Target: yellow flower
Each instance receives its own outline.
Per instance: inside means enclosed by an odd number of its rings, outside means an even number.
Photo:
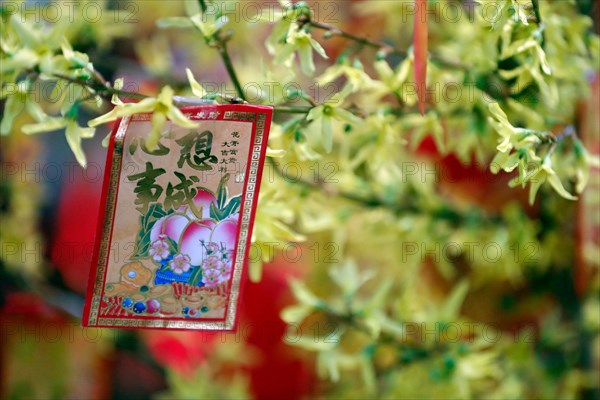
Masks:
[[[509,184],[509,186],[514,187],[520,184],[524,186],[527,182],[531,182],[529,197],[529,203],[533,205],[537,193],[542,184],[547,181],[560,196],[566,199],[573,200],[577,200],[577,197],[569,193],[564,187],[560,179],[556,173],[552,168],[552,164],[550,157],[546,157],[541,166],[536,169],[525,177],[519,176],[513,179]]]
[[[27,134],[34,134],[52,131],[65,128],[65,135],[68,143],[79,164],[84,168],[86,165],[86,158],[81,146],[81,139],[90,138],[94,137],[95,129],[93,128],[80,127],[77,123],[76,119],[68,116],[66,117],[49,117],[37,124],[27,124],[22,127],[22,131]]]
[[[197,82],[193,75],[192,71],[188,68],[186,68],[186,74],[191,88],[194,95],[201,98],[205,96],[207,94],[203,87]]]
[[[14,119],[18,116],[23,108],[27,111],[29,115],[39,122],[47,117],[41,107],[29,94],[31,87],[31,81],[27,80],[24,80],[12,86],[16,88],[16,93],[9,93],[9,85],[3,86],[0,95],[0,99],[6,99],[2,120],[0,124],[0,135],[7,135],[10,131],[12,127]]]
[[[374,68],[379,76],[384,85],[386,85],[389,90],[401,98],[403,102],[410,106],[414,105],[417,101],[416,90],[406,90],[414,88],[414,84],[409,84],[409,80],[411,79],[411,73],[413,66],[413,57],[408,57],[403,61],[401,62],[395,70],[392,69],[386,60],[379,60],[374,63]]]
[[[39,55],[35,52],[28,48],[22,48],[11,52],[5,51],[2,52],[2,57],[0,60],[0,77],[6,82],[14,81],[21,71],[33,68],[39,61]],[[6,56],[3,54],[6,53]]]
[[[292,23],[293,29],[292,27],[288,33],[285,45],[280,49],[275,58],[275,62],[290,65],[295,56],[295,52],[298,52],[300,60],[301,68],[304,74],[310,76],[314,74],[315,68],[312,51],[313,49],[324,58],[328,59],[324,49],[317,41],[312,38],[311,34],[303,30],[297,30],[297,25]]]
[[[488,118],[489,122],[502,139],[500,143],[497,147],[497,150],[504,153],[508,153],[514,148],[530,148],[541,143],[541,139],[532,133],[535,131],[514,127],[508,120],[506,115],[497,103],[491,103],[488,108],[493,117]],[[536,157],[534,153],[532,157]]]
[[[489,123],[493,126],[496,131],[502,138],[501,143],[497,146],[497,150],[501,152],[509,152],[513,147],[511,143],[511,139],[515,133],[515,129],[509,121],[506,115],[497,103],[491,103],[488,108],[493,117],[488,119]]]
[[[363,67],[358,59],[354,60],[354,65],[350,65],[350,60],[344,59],[326,69],[321,76],[316,79],[317,83],[322,86],[327,84],[333,82],[341,76],[345,76],[349,84],[352,85],[353,92],[364,90],[376,90],[380,91],[382,96],[386,88],[382,82],[373,79],[365,72]]]
[[[119,118],[141,113],[152,113],[152,129],[146,142],[147,149],[151,151],[157,149],[163,127],[167,119],[180,126],[187,128],[195,128],[198,124],[186,118],[183,114],[173,103],[173,89],[169,86],[165,86],[157,97],[152,97],[146,98],[136,103],[121,103],[117,105],[108,113],[89,121],[89,126],[93,127],[115,120]]]
[[[312,108],[307,116],[307,121],[319,121],[321,125],[322,141],[323,146],[328,153],[331,152],[333,145],[332,119],[334,119],[351,123],[358,123],[362,120],[350,112],[341,107],[344,100],[352,90],[352,85],[346,85],[344,89],[323,103],[322,105]]]
[[[444,135],[444,130],[438,113],[434,111],[430,111],[423,116],[419,113],[412,113],[405,116],[400,120],[402,128],[412,130],[411,138],[411,146],[414,150],[427,136],[432,135],[437,147],[439,148],[441,152],[446,152],[446,145]]]
[[[202,13],[197,1],[191,1],[189,0],[184,2],[186,13],[189,17],[168,17],[162,18],[157,21],[157,26],[161,28],[183,28],[196,27],[206,39],[209,39],[224,26],[227,24],[228,20],[227,16],[217,16],[217,13]]]
[[[266,40],[265,44],[268,51],[271,55],[277,54],[286,42],[288,35],[292,30],[297,29],[297,25],[295,22],[300,15],[310,15],[311,11],[305,4],[297,3],[291,3],[284,0],[279,0],[280,9],[274,9],[274,19],[278,20],[275,24],[270,34]],[[261,15],[261,19],[268,21],[271,19],[271,16],[266,17],[266,12],[265,15]]]

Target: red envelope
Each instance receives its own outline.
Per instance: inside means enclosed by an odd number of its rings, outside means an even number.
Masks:
[[[199,122],[198,127],[190,129],[166,122],[158,149],[151,151],[145,146],[145,139],[151,128],[151,114],[141,114],[121,119],[112,134],[107,158],[102,200],[93,260],[83,318],[83,326],[144,328],[234,330],[245,271],[272,114],[271,107],[244,105],[211,105],[181,108],[188,118]]]

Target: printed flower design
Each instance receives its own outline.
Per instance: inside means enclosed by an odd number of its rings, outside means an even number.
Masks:
[[[176,254],[173,258],[169,265],[169,266],[173,272],[179,275],[183,274],[185,272],[189,271],[191,267],[190,261],[190,257],[184,254]]]
[[[205,285],[205,286],[210,287],[218,285],[220,282],[221,276],[217,270],[213,269],[208,269],[210,270],[205,270],[203,274],[203,281]]]
[[[203,281],[206,286],[212,286],[229,281],[231,273],[231,250],[229,250],[224,246],[214,242],[210,242],[206,244],[202,243],[202,244],[205,249],[208,256],[202,261]]]
[[[201,265],[208,256],[215,254],[213,250],[222,253],[222,249],[232,249],[235,247],[238,224],[238,215],[236,214],[215,224],[212,220],[208,220],[192,221],[183,231],[179,243],[179,251],[190,256],[192,266]]]
[[[220,273],[223,278],[225,278],[224,281],[228,281],[231,271],[231,262],[229,261],[221,261],[219,265],[216,269]]]
[[[167,236],[160,234],[162,235],[158,235],[158,239],[152,242],[151,246],[149,250],[149,253],[153,258],[156,262],[160,262],[165,259],[170,255],[169,250],[169,245],[167,241]]]
[[[217,253],[220,249],[219,245],[217,243],[211,242],[205,245],[205,246],[207,253],[207,255],[211,255]]]
[[[202,264],[205,270],[212,269],[219,269],[222,263],[222,261],[216,255],[212,255],[207,258]]]

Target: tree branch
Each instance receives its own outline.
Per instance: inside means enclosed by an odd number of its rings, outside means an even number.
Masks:
[[[230,78],[234,86],[239,97],[242,101],[246,102],[246,99],[243,88],[236,73],[232,62],[228,52],[227,45],[226,41],[219,38],[218,43],[220,43],[218,50]],[[218,37],[218,32],[214,35]]]
[[[246,103],[246,98],[241,84],[233,65],[227,47],[228,38],[224,38],[220,33],[220,29],[213,33],[212,38],[205,38],[208,44],[217,48],[228,74],[236,90],[237,94],[242,101]],[[206,2],[203,0],[198,0],[201,9],[204,14],[207,10]]]
[[[58,73],[54,73],[53,77],[75,84],[83,86],[95,91],[97,95],[109,101],[114,94],[126,98],[136,100],[142,100],[149,97],[149,96],[139,93],[122,90],[111,87],[110,83],[103,78],[98,72],[96,77],[98,78],[85,80],[75,78]],[[309,107],[296,108],[292,107],[280,106],[282,107],[273,107],[274,112],[284,114],[307,114],[312,109]],[[236,104],[242,101],[240,99],[223,94],[216,94],[216,96],[221,98],[232,104]],[[175,101],[177,105],[182,103]]]
[[[404,50],[399,49],[387,44],[388,43],[373,41],[364,37],[360,37],[345,31],[343,31],[333,25],[312,20],[309,16],[303,15],[298,21],[301,27],[306,25],[314,28],[326,31],[331,35],[339,36],[355,42],[360,45],[370,47],[380,51],[386,55],[391,54],[396,54],[405,57],[409,54]],[[470,68],[469,67],[460,63],[435,56],[429,56],[432,62],[438,65],[454,69],[467,70]]]
[[[123,96],[121,97],[137,100],[142,100],[148,97],[146,95],[138,93],[121,90],[113,88],[100,74],[96,72],[94,76],[96,79],[92,81],[73,78],[69,76],[58,73],[54,73],[53,76],[60,79],[89,88],[97,92],[99,96],[109,100],[114,95]]]
[[[544,28],[544,24],[542,20],[541,15],[539,4],[539,0],[531,0],[532,4],[533,11],[537,20],[537,23],[539,27],[541,36],[541,41],[540,45],[544,50],[545,46],[545,39]]]

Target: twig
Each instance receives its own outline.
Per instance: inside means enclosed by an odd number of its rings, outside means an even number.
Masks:
[[[235,70],[227,48],[227,43],[228,39],[221,36],[220,29],[213,33],[212,38],[205,38],[207,44],[212,45],[217,48],[229,76],[235,88],[239,98],[246,102],[246,99],[243,88]],[[204,14],[208,10],[204,0],[198,0],[201,9]]]
[[[310,112],[311,108],[306,107],[302,108],[298,108],[282,106],[278,106],[280,107],[274,107],[274,112],[277,113],[298,114],[307,114]]]
[[[53,76],[59,79],[67,81],[71,83],[81,85],[95,91],[102,97],[106,99],[111,97],[116,94],[123,97],[131,99],[140,100],[147,98],[148,96],[138,93],[126,91],[121,90],[110,87],[108,83],[102,77],[102,81],[98,81],[82,80],[58,73],[54,73]],[[106,83],[99,83],[104,82]],[[101,75],[97,74],[99,76]]]
[[[355,42],[361,45],[373,48],[380,51],[385,55],[392,54],[396,54],[404,57],[408,56],[407,52],[389,45],[387,43],[374,41],[364,37],[360,37],[345,31],[343,31],[333,25],[312,20],[309,16],[305,15],[298,19],[298,22],[301,27],[306,25],[311,27],[329,32],[329,34],[342,37]],[[431,61],[441,66],[455,69],[468,70],[469,67],[457,62],[448,60],[435,56],[431,56]]]
[[[361,45],[371,47],[382,51],[387,54],[392,53],[402,53],[406,56],[406,52],[402,52],[385,43],[380,42],[376,42],[364,37],[360,37],[344,31],[330,24],[311,20],[306,15],[298,20],[300,26],[307,25],[314,28],[328,31],[332,35],[343,37],[356,42]]]
[[[226,69],[239,97],[240,97],[245,103],[246,99],[242,85],[241,85],[234,68],[227,49],[227,43],[219,37],[218,43],[221,43],[218,47],[219,54],[220,54]],[[214,35],[217,36],[218,32]]]
[[[339,36],[355,42],[363,46],[370,47],[377,50],[385,55],[394,54],[404,57],[408,56],[407,52],[387,44],[388,43],[374,41],[364,37],[360,37],[340,29],[330,24],[312,20],[310,16],[311,15],[303,14],[297,20],[300,27],[307,26],[325,31],[332,35]],[[445,59],[434,55],[430,55],[430,59],[432,63],[442,67],[468,72],[471,68],[461,63]],[[492,98],[497,98],[494,94],[486,90],[481,89]],[[502,97],[506,97],[508,95],[503,93]]]
[[[107,83],[102,85],[100,80],[82,80],[58,73],[54,73],[53,77],[86,87],[96,92],[96,94],[105,99],[110,100],[113,94],[125,98],[137,100],[142,100],[149,97],[149,96],[143,94],[112,88],[108,82],[102,78],[102,81]],[[283,107],[273,107],[276,113],[299,114],[307,114],[312,109],[307,107],[301,108]],[[244,102],[242,99],[224,94],[217,94],[216,96],[232,104],[236,104]],[[176,104],[184,104],[183,102],[175,101]]]
[[[105,87],[108,87],[109,85],[107,81],[104,78],[98,71],[94,69],[93,71],[93,75],[96,80]]]
[[[544,50],[545,46],[545,39],[544,28],[544,24],[541,17],[541,14],[539,6],[539,0],[530,0],[532,1],[532,5],[533,11],[537,20],[537,23],[539,27],[541,36],[541,41],[540,45]]]

